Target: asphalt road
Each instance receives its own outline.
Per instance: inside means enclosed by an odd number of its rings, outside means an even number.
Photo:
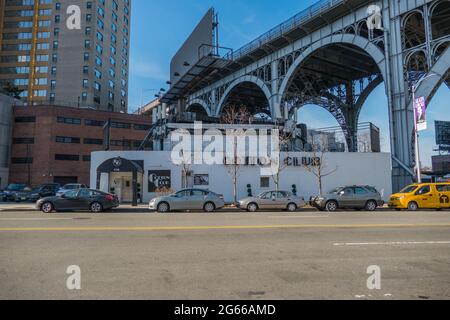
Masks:
[[[0,212],[0,299],[293,299],[450,299],[450,212],[420,212],[414,213],[381,211],[374,214],[359,212],[342,212],[329,215],[315,212],[281,213],[264,212],[255,214],[227,212],[213,214],[195,213],[175,213],[166,215],[129,213],[125,214],[112,213],[96,215],[85,213],[65,213],[46,215],[35,212]],[[68,290],[66,269],[73,265],[79,266],[81,271],[81,290]],[[381,273],[381,290],[368,290],[367,283],[369,266],[379,266]]]

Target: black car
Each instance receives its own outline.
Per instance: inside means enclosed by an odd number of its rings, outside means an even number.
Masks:
[[[28,187],[24,184],[11,184],[2,192],[1,197],[2,201],[6,202],[7,201],[16,201],[17,196],[16,198],[17,193],[25,191],[27,188]]]
[[[50,197],[56,196],[57,191],[60,189],[61,185],[59,184],[43,184],[27,192],[21,192],[17,194],[18,198],[17,202],[18,201],[26,201],[35,202],[41,198]]]
[[[94,213],[97,213],[115,208],[119,206],[119,202],[117,196],[96,190],[86,189],[69,190],[60,197],[51,197],[43,198],[37,201],[36,206],[37,209],[45,213],[50,213],[54,211],[90,211]]]

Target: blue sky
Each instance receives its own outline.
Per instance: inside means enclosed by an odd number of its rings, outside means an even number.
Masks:
[[[134,0],[132,16],[129,103],[131,112],[140,105],[142,90],[165,88],[169,75],[169,68],[170,60],[208,9],[213,6],[219,14],[220,30],[220,45],[237,49],[261,35],[273,27],[316,2],[316,0],[285,0],[279,1],[256,0]],[[435,146],[434,139],[434,120],[450,120],[449,104],[450,98],[450,90],[444,86],[439,91],[429,106],[428,117],[430,121],[428,130],[421,134],[421,148],[422,160],[425,165],[429,165],[431,155]],[[370,96],[363,109],[360,121],[366,122],[370,121],[381,128],[383,139],[384,151],[389,151],[389,130],[387,104],[387,100],[384,89],[384,85],[380,85]],[[338,125],[336,121],[324,110],[315,106],[307,106],[300,111],[300,121],[316,128]],[[144,92],[144,102],[149,101],[154,97],[155,92]]]

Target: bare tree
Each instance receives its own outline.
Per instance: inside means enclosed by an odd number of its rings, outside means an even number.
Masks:
[[[281,174],[288,166],[288,165],[287,161],[282,161],[281,157],[282,153],[281,152],[286,150],[286,148],[291,141],[293,136],[292,133],[282,132],[280,132],[279,136],[279,140],[280,152],[278,152],[278,156],[277,160],[279,165],[277,170],[274,174],[273,172],[272,178],[274,182],[276,187],[276,191],[280,191],[279,190],[281,179]]]
[[[362,133],[358,136],[358,152],[365,153],[371,152],[370,143],[370,133],[366,132]]]
[[[227,158],[225,163],[227,170],[230,175],[232,179],[233,184],[233,188],[234,204],[236,204],[238,200],[237,197],[237,187],[238,183],[239,173],[243,164],[243,160],[238,153],[238,139],[246,134],[243,130],[235,130],[233,138],[233,147],[232,145],[233,154],[231,159]],[[250,124],[250,114],[246,107],[232,106],[227,106],[225,109],[221,118],[221,123],[226,124],[232,125],[243,124]]]
[[[221,123],[226,124],[250,124],[251,122],[251,116],[248,110],[245,106],[240,106],[228,105],[228,106],[224,108],[224,111],[221,118]]]
[[[186,156],[183,151],[181,151],[181,155],[182,159],[181,163],[178,165],[181,169],[182,175],[182,188],[184,189],[189,188],[189,177],[191,176],[192,172],[191,167],[192,159],[189,159],[187,154]]]
[[[317,180],[319,191],[320,196],[324,195],[323,194],[323,178],[324,178],[333,174],[339,169],[336,167],[333,169],[329,169],[325,158],[326,150],[326,143],[323,137],[312,143],[312,163],[307,164],[306,162],[301,165],[309,172],[314,175]]]

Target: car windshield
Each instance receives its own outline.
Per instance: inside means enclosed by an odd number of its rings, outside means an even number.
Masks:
[[[336,188],[330,191],[329,194],[337,194],[344,188],[340,187],[338,188]]]
[[[258,198],[262,198],[266,197],[267,193],[268,192],[264,192],[260,193],[257,197]]]
[[[419,186],[414,185],[410,185],[412,186],[409,186],[400,191],[399,193],[411,193],[415,191],[418,187]]]
[[[8,191],[18,191],[24,189],[24,185],[16,184],[11,184],[13,185],[9,185],[7,188]]]
[[[67,185],[63,187],[65,188],[63,189],[69,190],[78,189],[79,187],[79,185]]]

